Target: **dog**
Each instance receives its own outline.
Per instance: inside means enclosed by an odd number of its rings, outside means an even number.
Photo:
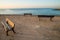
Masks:
[[[13,31],[13,33],[16,33],[14,30],[15,25],[12,21],[7,18],[6,17],[6,21],[3,21],[1,22],[3,26],[7,36],[8,36],[8,32],[11,31]]]

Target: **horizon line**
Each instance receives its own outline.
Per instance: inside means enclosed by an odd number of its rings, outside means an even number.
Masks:
[[[1,9],[20,9],[18,8],[0,8]],[[54,8],[52,7],[38,7],[41,8]],[[37,6],[36,8],[38,8]],[[33,7],[32,6],[32,8],[33,8]],[[57,9],[58,9],[58,8],[57,7]],[[59,7],[59,9],[60,9],[60,8]]]

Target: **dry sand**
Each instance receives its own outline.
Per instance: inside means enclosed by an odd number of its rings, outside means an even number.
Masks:
[[[14,15],[16,16],[11,15],[13,16],[0,16],[0,23],[3,19],[4,21],[6,17],[7,17],[15,23],[15,28],[16,34],[14,34],[14,33],[10,31],[9,34],[11,36],[7,36],[6,37],[5,32],[3,28],[1,22],[0,25],[0,40],[60,40],[60,17],[55,17],[53,18],[53,22],[50,21],[49,18],[43,18],[41,17],[39,22],[39,18],[36,16],[20,16]]]

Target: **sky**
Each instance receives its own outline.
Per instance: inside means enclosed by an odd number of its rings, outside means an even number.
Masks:
[[[60,6],[60,0],[0,0],[0,8],[59,8]]]

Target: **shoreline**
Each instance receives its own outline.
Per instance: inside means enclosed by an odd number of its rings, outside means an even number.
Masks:
[[[6,17],[8,18],[15,23],[15,31],[18,33],[14,34],[13,32],[9,32],[9,36],[6,36],[1,23],[0,24],[0,40],[19,40],[17,39],[22,40],[46,40],[44,39],[48,40],[46,39],[51,40],[49,39],[54,40],[56,39],[57,40],[59,39],[60,40],[59,36],[60,38],[60,29],[59,31],[60,27],[60,16],[58,17],[55,16],[53,19],[53,22],[50,21],[49,18],[44,18],[46,17],[43,18],[42,16],[39,22],[39,18],[36,16],[24,16],[12,15],[13,16],[9,15],[11,16],[7,15],[9,16],[4,15],[6,16],[1,15],[0,18],[0,23],[3,19],[4,21]],[[47,38],[47,36],[48,36],[48,37]]]

